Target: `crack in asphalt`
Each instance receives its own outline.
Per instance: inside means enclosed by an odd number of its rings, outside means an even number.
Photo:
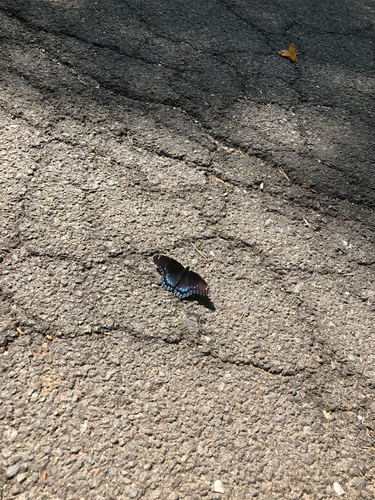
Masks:
[[[269,167],[275,169],[282,168],[287,171],[289,166],[285,163],[275,162],[272,153],[261,150],[251,150],[242,148],[234,143],[212,133],[211,129],[203,125],[198,118],[192,111],[188,111],[180,106],[176,101],[168,99],[163,103],[140,98],[129,93],[125,93],[124,89],[105,83],[100,83],[100,86],[108,91],[113,92],[122,97],[147,105],[153,105],[166,106],[178,109],[185,115],[190,117],[191,123],[197,126],[205,133],[206,137],[227,150],[232,149],[239,153],[258,158],[267,163]],[[136,145],[142,148],[146,151],[161,158],[165,158],[184,161],[184,154],[174,154],[167,151],[156,151],[146,146],[135,138]],[[26,78],[30,85],[37,89],[50,92],[50,89],[36,84],[30,76],[19,73],[19,76]],[[298,186],[302,189],[309,189],[314,192],[305,182],[300,182],[290,179],[292,184]],[[190,161],[191,163],[208,168],[210,167],[210,162]],[[83,75],[91,80],[99,82],[86,73],[79,72],[74,68],[75,73]],[[317,159],[308,155],[305,157],[320,163],[328,163],[323,159]],[[339,171],[343,171],[337,166],[331,163],[329,167]],[[363,205],[362,200],[351,200],[359,206]],[[78,146],[79,142],[70,141],[71,146]],[[345,193],[337,198],[345,200]],[[35,26],[31,23],[30,25],[32,29],[36,30]],[[60,63],[69,66],[65,61]],[[246,185],[239,182],[238,185]],[[248,188],[254,188],[251,184]],[[23,20],[22,15],[19,19]],[[25,21],[28,27],[27,21]],[[85,39],[85,43],[88,43]]]
[[[321,365],[316,369],[306,368],[294,369],[270,367],[252,359],[242,359],[237,360],[225,355],[221,354],[211,347],[184,337],[176,338],[163,338],[141,334],[133,329],[122,326],[113,326],[110,328],[104,328],[101,326],[92,326],[89,333],[77,333],[71,340],[82,338],[89,338],[95,336],[110,336],[114,333],[127,333],[133,340],[150,343],[161,346],[168,345],[184,348],[198,348],[195,352],[203,360],[207,358],[218,361],[224,369],[231,367],[249,368],[263,373],[274,378],[280,378],[287,381],[299,379],[301,386],[310,382],[312,392],[309,396],[309,400],[313,400],[323,409],[329,407],[329,411],[332,415],[340,413],[358,413],[343,399],[340,405],[332,408],[330,403],[324,399],[324,393],[319,392],[317,386],[313,384],[313,379],[315,375],[321,376],[321,372],[329,370],[330,380],[332,378],[341,380],[343,375],[352,379],[354,383],[366,393],[368,389],[368,385],[363,382],[359,373],[357,377],[350,371],[343,369],[342,363],[339,363],[337,368],[333,371],[328,369],[328,362]],[[49,342],[54,342],[54,337],[48,328],[39,327],[34,327],[32,332],[40,334],[43,338]],[[20,337],[18,333],[15,336],[7,338],[5,343],[1,345],[3,351],[7,349],[12,345],[17,343]],[[29,337],[30,345],[39,345],[38,340],[25,330],[24,335]],[[364,401],[361,407],[367,410],[371,401],[366,404]],[[15,320],[14,323],[14,328],[21,326],[20,322]],[[57,339],[63,339],[64,337],[57,336]],[[373,427],[369,424],[370,431]],[[202,337],[202,331],[198,336]],[[303,380],[299,378],[302,376]]]
[[[182,13],[170,35],[162,18],[167,12],[150,2],[75,3],[73,10],[58,2],[5,1],[10,7],[0,9],[5,28],[1,110],[8,130],[3,153],[12,170],[5,176],[7,215],[1,265],[5,270],[0,305],[4,383],[0,419],[5,428],[4,474],[0,478],[6,495],[43,492],[56,497],[56,491],[93,491],[132,496],[154,491],[162,497],[171,483],[159,480],[172,474],[177,493],[212,494],[212,476],[221,480],[227,496],[278,494],[282,497],[331,494],[333,481],[339,481],[347,495],[371,495],[371,448],[374,381],[367,335],[371,325],[371,270],[375,262],[371,250],[371,179],[368,152],[360,153],[355,129],[370,98],[362,99],[348,79],[366,75],[367,62],[340,60],[340,49],[334,46],[325,60],[312,51],[322,28],[308,30],[300,14],[311,7],[295,5],[296,17],[285,14],[291,7],[277,0],[245,10],[245,5],[227,0],[206,4],[215,14],[205,21],[206,5],[167,4],[169,20]],[[150,257],[159,252],[194,255],[192,240],[207,256],[206,266],[216,310],[180,301],[163,289]],[[294,33],[311,36],[299,66],[283,60],[272,81],[277,41]],[[336,67],[349,70],[341,77],[337,98],[334,85],[315,90],[319,77],[325,82]],[[190,34],[189,23],[197,29],[211,23],[210,42]],[[237,44],[258,60],[246,67],[246,55],[223,50]],[[370,144],[368,124],[370,111],[365,110],[363,144]],[[66,380],[47,395],[49,376]],[[196,6],[200,17],[195,27],[189,16]],[[68,480],[76,468],[81,471],[72,487]],[[41,479],[38,463],[48,472],[48,480]],[[371,81],[362,80],[357,87],[370,90]],[[341,17],[338,27],[358,21]],[[263,96],[255,93],[265,77]],[[151,464],[143,469],[144,449]],[[319,99],[333,108],[319,110]],[[225,31],[237,26],[241,36]],[[353,142],[344,143],[353,127]],[[332,8],[322,5],[323,14],[332,13]],[[180,70],[189,51],[192,59]],[[104,471],[92,467],[100,459]],[[319,21],[320,12],[313,14],[313,25]],[[28,163],[37,164],[28,177]],[[7,478],[19,466],[20,474]]]
[[[287,169],[287,164],[276,163],[273,159],[271,155],[260,150],[256,151],[242,148],[228,140],[219,136],[215,136],[209,129],[203,125],[195,115],[176,105],[178,103],[172,100],[170,104],[150,101],[134,97],[116,89],[115,92],[123,97],[129,98],[146,105],[155,104],[161,106],[166,106],[176,108],[189,117],[192,123],[200,128],[211,141],[224,150],[260,159],[266,162],[268,166],[274,169],[280,168]],[[18,14],[16,15],[12,12],[12,16],[32,30],[50,34],[68,36],[77,40],[96,47],[113,50],[124,55],[118,46],[102,44],[95,42],[61,31],[56,32],[52,30],[50,31],[36,26]],[[161,158],[175,159],[184,161],[188,165],[210,168],[211,162],[203,164],[199,162],[187,161],[180,155],[171,154],[165,151],[155,152],[154,149],[146,147],[140,143],[136,143],[136,146],[149,153]],[[63,254],[51,255],[47,253],[39,253],[29,249],[30,255],[42,256],[64,260],[74,260],[69,255]],[[215,175],[224,182],[240,187],[250,187],[246,183],[239,181],[238,182],[226,179],[225,175],[215,172]],[[36,89],[46,91],[51,90],[41,85],[36,85],[31,76],[18,73],[18,76],[23,78]],[[71,70],[73,69],[75,74],[83,76],[95,82],[99,82],[86,73],[79,72],[65,61],[59,61]],[[80,144],[72,140],[59,138],[53,140],[60,143],[65,143],[74,147]],[[25,213],[25,207],[23,202],[28,198],[30,185],[28,185],[26,193],[20,197],[18,201],[22,204],[23,213]],[[291,177],[289,183],[297,186],[302,189],[312,189],[305,185],[294,181]],[[15,117],[22,119],[31,126],[36,127],[21,114],[17,109]],[[231,239],[238,245],[245,244],[246,247],[252,249],[252,245],[239,239]],[[21,232],[19,232],[20,241],[16,248],[20,248],[24,245]],[[374,264],[374,260],[369,262],[360,262],[359,265],[369,266]],[[99,84],[107,90],[112,90],[114,86]],[[158,64],[146,59],[140,59],[147,64]],[[41,167],[39,165],[39,169],[35,170],[32,176],[29,180],[29,183]],[[329,167],[335,169],[340,170],[337,166],[330,164]],[[218,236],[225,240],[225,236],[219,233]],[[178,70],[174,66],[169,69]],[[312,191],[314,194],[319,195],[319,193]],[[248,24],[248,20],[242,19],[244,21]],[[18,217],[21,221],[23,216]],[[224,2],[227,8],[230,7]],[[98,262],[102,262],[101,258]],[[126,54],[129,57],[134,57]]]
[[[216,351],[218,349],[192,341],[192,347],[203,347],[202,356],[209,356],[222,362],[222,363],[237,366],[248,366],[273,375],[280,375],[284,377],[295,376],[300,373],[308,373],[313,374],[317,372],[320,368],[316,370],[304,368],[296,369],[280,368],[266,365],[253,359],[242,359],[236,360],[229,356]],[[73,338],[83,337],[93,334],[108,334],[112,332],[125,332],[129,334],[134,338],[149,342],[151,340],[168,344],[181,345],[185,345],[187,338],[181,337],[173,339],[163,338],[141,334],[134,329],[127,327],[116,325],[106,328],[99,325],[93,325],[89,334],[77,331]],[[345,376],[354,375],[350,367],[343,370],[344,362],[338,359],[335,352],[324,343],[324,339],[319,338],[319,353],[324,355],[326,360],[321,367],[327,367],[329,363],[336,362],[341,367],[340,374]],[[28,314],[26,309],[22,306],[25,315],[31,318],[33,331],[46,337],[52,333],[46,322],[35,315],[35,313]],[[12,294],[3,294],[3,298],[7,301],[12,311],[14,330],[19,326],[23,328],[22,322],[17,319],[17,310],[20,306],[13,300]],[[5,350],[9,345],[17,340],[18,336],[6,336],[2,346]],[[319,331],[320,327],[318,323],[315,310],[310,310],[310,316],[315,317],[313,330]],[[68,259],[81,265],[82,263],[73,259]],[[304,304],[309,307],[303,300],[300,300],[300,305]],[[199,336],[205,335],[201,329]],[[361,387],[367,387],[362,381]],[[46,257],[46,254],[39,254],[39,256]],[[64,256],[60,259],[66,261]]]

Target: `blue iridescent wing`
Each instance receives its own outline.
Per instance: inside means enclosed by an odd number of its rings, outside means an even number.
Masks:
[[[192,295],[207,296],[209,292],[209,288],[207,284],[204,279],[200,277],[196,272],[188,271],[184,277],[180,281],[176,287],[174,291],[175,294],[178,298],[183,299],[188,297]]]
[[[179,262],[171,258],[162,255],[154,256],[154,261],[157,267],[162,279],[162,285],[164,289],[174,292],[176,287],[180,282],[188,271],[188,268],[184,268]]]
[[[196,273],[189,270],[189,267],[184,267],[177,261],[166,256],[160,255],[162,256],[155,256],[154,261],[161,275],[163,288],[174,293],[178,298],[183,299],[193,295],[208,296],[209,288],[206,282]]]

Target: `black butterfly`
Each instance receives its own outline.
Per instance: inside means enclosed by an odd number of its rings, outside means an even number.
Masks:
[[[184,299],[192,295],[197,295],[205,297],[209,295],[209,288],[205,280],[196,273],[189,270],[189,267],[182,266],[178,261],[163,255],[156,255],[153,259],[162,278],[162,285],[164,289],[174,292],[179,299]]]

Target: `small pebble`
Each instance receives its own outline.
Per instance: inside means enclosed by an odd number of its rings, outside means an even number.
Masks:
[[[338,482],[334,482],[333,484],[333,488],[337,495],[341,496],[345,494],[344,490]]]
[[[216,480],[214,483],[214,491],[218,493],[224,493],[224,488],[222,482],[220,480]]]
[[[128,498],[136,498],[138,496],[138,492],[135,488],[129,487],[128,486],[125,490],[125,494],[127,497]]]
[[[363,490],[366,486],[367,485],[366,480],[364,477],[357,477],[352,480],[352,483],[351,483],[354,488],[359,491]]]
[[[311,456],[305,456],[303,459],[304,463],[308,465],[312,465],[315,461],[315,458]]]
[[[21,474],[18,474],[17,478],[17,482],[20,483],[24,482],[26,480],[27,476],[27,474],[23,473],[19,473]]]
[[[12,478],[19,472],[20,468],[19,464],[14,464],[6,469],[5,474],[7,479],[11,479]]]

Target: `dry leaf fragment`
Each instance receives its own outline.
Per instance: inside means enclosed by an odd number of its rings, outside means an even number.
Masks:
[[[39,481],[40,480],[41,481],[45,481],[47,478],[47,471],[44,471],[40,477]]]
[[[295,42],[291,43],[288,50],[285,49],[280,52],[280,55],[289,59],[293,62],[297,62],[296,49]]]

